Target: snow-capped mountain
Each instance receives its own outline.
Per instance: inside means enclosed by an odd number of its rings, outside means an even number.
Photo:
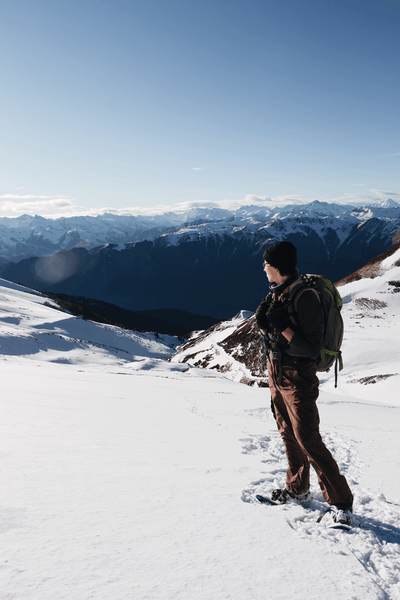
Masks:
[[[86,599],[211,600],[320,599],[398,600],[400,584],[400,483],[395,474],[399,445],[399,300],[399,251],[381,265],[374,279],[360,279],[340,287],[345,299],[346,337],[344,348],[345,368],[336,391],[329,376],[322,386],[319,402],[322,435],[355,493],[354,514],[361,527],[354,527],[350,533],[326,528],[325,518],[318,524],[317,519],[326,508],[314,475],[311,479],[312,503],[307,509],[299,505],[268,507],[258,504],[254,496],[284,485],[287,464],[284,449],[269,408],[269,390],[229,380],[234,369],[221,372],[166,360],[174,351],[175,339],[139,334],[78,319],[57,309],[50,299],[8,282],[0,281],[0,370],[1,374],[0,419],[0,579],[2,598],[23,600]],[[237,316],[237,332],[246,322],[246,313]],[[220,345],[220,365],[227,350]]]
[[[302,206],[291,204],[281,207],[244,206],[234,211],[215,208],[198,208],[178,213],[170,212],[152,216],[120,216],[107,213],[94,217],[86,216],[52,219],[26,215],[16,218],[0,218],[0,259],[16,261],[33,256],[49,256],[61,250],[70,250],[74,248],[83,248],[90,249],[108,244],[114,244],[121,248],[127,244],[146,240],[153,241],[160,236],[168,236],[168,242],[177,244],[182,236],[193,235],[222,235],[231,234],[244,229],[254,233],[278,220],[290,221],[292,230],[297,230],[293,221],[305,227],[320,219],[326,220],[322,229],[331,228],[335,231],[342,231],[338,235],[345,238],[353,226],[375,218],[394,223],[399,229],[400,217],[400,205],[392,199],[364,207],[360,207],[315,201]],[[340,224],[331,219],[340,219]]]
[[[76,244],[74,248],[39,258],[30,258],[0,267],[0,276],[35,289],[97,299],[135,311],[170,308],[221,318],[229,318],[243,307],[253,311],[267,291],[267,282],[262,269],[262,257],[265,245],[284,238],[292,241],[298,249],[298,261],[301,272],[323,273],[335,281],[359,268],[369,260],[389,248],[400,228],[400,206],[355,207],[315,202],[308,205],[292,205],[277,209],[246,205],[235,212],[199,209],[180,215],[167,214],[145,221],[133,217],[127,218],[104,215],[95,219],[84,218],[85,229],[71,229],[62,239],[65,244]],[[32,243],[44,246],[44,240],[52,239],[52,253],[61,230],[46,230],[53,223],[36,217],[35,226],[31,231]],[[80,220],[63,220],[69,227],[77,226]],[[93,223],[99,224],[95,237],[91,235]],[[89,248],[99,243],[101,236],[106,245]],[[17,239],[18,229],[13,229],[13,239]],[[62,224],[60,220],[54,222],[59,228]]]

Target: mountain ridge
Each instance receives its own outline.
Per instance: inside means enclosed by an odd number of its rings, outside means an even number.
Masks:
[[[168,212],[151,216],[115,215],[108,213],[94,217],[87,216],[64,217],[56,219],[25,215],[14,218],[0,217],[0,259],[14,262],[34,256],[49,256],[60,250],[70,250],[77,247],[91,249],[109,244],[115,244],[122,249],[127,244],[143,241],[154,241],[157,237],[167,235],[181,235],[188,231],[196,231],[201,234],[234,232],[238,228],[248,227],[250,231],[255,231],[277,220],[298,219],[308,220],[341,218],[353,224],[358,224],[372,218],[376,218],[390,222],[396,222],[400,230],[400,204],[392,200],[365,206],[322,202],[317,200],[307,204],[289,204],[281,207],[243,206],[235,210],[213,208],[209,209],[199,208],[180,213]]]
[[[229,318],[243,307],[252,311],[267,293],[268,285],[262,267],[262,258],[265,245],[284,239],[291,241],[297,247],[299,268],[303,272],[325,274],[335,282],[360,268],[373,258],[390,248],[400,229],[400,206],[357,207],[346,205],[327,205],[316,201],[308,205],[290,205],[279,210],[262,207],[242,207],[235,212],[198,209],[182,215],[179,223],[171,224],[177,215],[162,215],[164,224],[151,234],[137,233],[139,239],[124,243],[109,241],[105,244],[89,248],[80,232],[68,230],[63,239],[65,245],[74,244],[73,248],[65,248],[48,256],[30,257],[15,263],[9,262],[0,267],[0,276],[4,278],[44,292],[82,296],[113,304],[132,311],[163,309],[177,309],[200,315],[209,315],[220,319]],[[33,234],[35,243],[43,239],[43,229]],[[35,221],[45,227],[47,222],[40,218]],[[116,219],[102,221],[107,226]],[[116,234],[108,229],[109,239]]]

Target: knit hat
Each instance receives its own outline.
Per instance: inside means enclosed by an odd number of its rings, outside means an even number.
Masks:
[[[286,275],[294,273],[296,271],[297,255],[296,247],[290,242],[282,241],[284,242],[277,242],[266,249],[263,256],[265,262],[278,269],[282,275]]]

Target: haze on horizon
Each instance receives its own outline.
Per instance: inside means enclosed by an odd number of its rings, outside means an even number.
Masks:
[[[3,2],[0,8],[0,40],[3,92],[0,98],[1,146],[0,217],[34,214],[51,217],[112,212],[119,214],[143,214],[200,207],[234,208],[244,204],[274,205],[318,201],[365,204],[389,199],[400,201],[399,171],[400,157],[398,108],[400,85],[398,77],[400,6],[395,0],[340,0],[332,2],[286,0],[276,3],[269,0],[215,0],[211,3],[194,0],[114,0],[91,0],[56,3],[49,0],[16,0]]]

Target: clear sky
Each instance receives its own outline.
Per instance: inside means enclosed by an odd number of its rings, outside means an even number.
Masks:
[[[265,201],[359,199],[400,198],[400,0],[0,0],[0,216],[28,213],[50,215],[100,211],[105,208],[126,212],[135,207],[154,210],[157,205],[184,206],[213,202],[227,207],[231,201],[253,201],[255,196]]]

